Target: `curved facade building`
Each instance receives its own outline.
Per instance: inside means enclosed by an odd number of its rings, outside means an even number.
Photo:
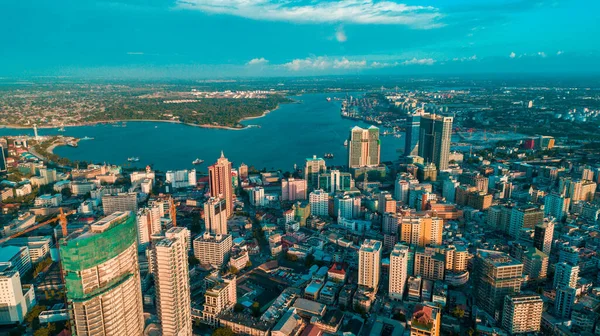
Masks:
[[[116,212],[87,227],[74,232],[60,242],[60,254],[67,292],[73,334],[78,336],[141,335],[144,329],[143,311],[140,278],[137,253],[136,217],[130,212]]]

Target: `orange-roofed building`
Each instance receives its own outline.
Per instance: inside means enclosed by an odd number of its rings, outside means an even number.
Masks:
[[[417,304],[413,313],[411,321],[411,329],[410,336],[440,336],[441,311],[438,307],[422,304]]]

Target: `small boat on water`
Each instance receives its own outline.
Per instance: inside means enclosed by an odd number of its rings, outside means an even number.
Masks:
[[[332,98],[331,100],[331,97],[327,97],[326,100],[329,102],[331,102]]]
[[[334,158],[334,155],[331,153],[325,153],[324,156],[325,159],[330,159]]]
[[[344,142],[344,146],[347,147],[348,145],[348,140],[347,138]]]
[[[127,160],[130,162],[137,162],[139,161],[139,157],[129,157]]]
[[[191,163],[195,165],[199,165],[205,162],[204,161],[204,160],[198,158],[196,159]]]
[[[65,128],[63,127],[61,127],[57,130],[60,132],[65,132]]]
[[[82,140],[95,140],[93,139],[95,138],[86,136],[82,138],[80,139]]]

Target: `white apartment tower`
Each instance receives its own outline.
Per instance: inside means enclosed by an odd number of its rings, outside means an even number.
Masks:
[[[395,245],[390,257],[389,294],[389,298],[396,300],[402,300],[408,276],[409,247],[399,243]]]
[[[166,238],[160,241],[155,245],[154,270],[157,305],[157,314],[161,322],[162,335],[167,336],[192,336],[192,330],[188,259],[187,249],[187,236],[183,230],[176,230],[180,228],[171,228],[166,233]]]
[[[329,204],[329,195],[323,190],[315,190],[309,194],[309,200],[311,212],[311,215],[316,216],[327,216],[329,212],[328,210]]]
[[[361,246],[359,250],[359,265],[358,284],[369,288],[377,290],[379,282],[381,261],[382,243],[376,240],[366,239]]]

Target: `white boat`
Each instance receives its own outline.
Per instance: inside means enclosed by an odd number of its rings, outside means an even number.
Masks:
[[[348,139],[346,139],[344,143],[344,146],[347,147],[348,145]]]
[[[197,165],[201,164],[205,161],[203,160],[202,160],[198,158],[196,159],[192,162],[192,164]]]
[[[60,132],[65,132],[65,128],[63,127],[61,127],[57,130]]]
[[[139,161],[139,157],[129,157],[127,160],[130,162],[137,162]]]
[[[82,138],[80,139],[82,140],[95,140],[93,139],[95,138],[86,136]]]

